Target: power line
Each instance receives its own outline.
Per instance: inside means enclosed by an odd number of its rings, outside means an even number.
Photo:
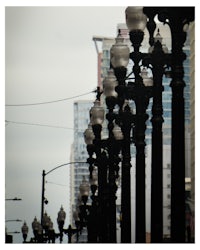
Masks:
[[[24,106],[28,106],[41,105],[54,103],[59,102],[65,101],[76,98],[87,95],[91,93],[95,93],[97,91],[95,90],[91,91],[86,93],[71,97],[62,99],[55,100],[51,101],[43,102],[34,103],[20,104],[5,104],[5,106],[10,107],[14,107],[15,105],[15,107],[19,106],[17,107]]]
[[[57,185],[60,186],[66,186],[67,188],[67,185],[55,183],[55,182],[46,181],[46,183],[51,184]]]
[[[61,126],[57,126],[45,124],[33,123],[21,122],[15,121],[5,120],[6,124],[7,127],[9,124],[9,123],[23,125],[39,126],[44,127],[54,128],[65,129],[72,130],[76,130],[76,129],[68,127]],[[83,132],[85,131],[79,130],[76,131],[84,133]]]
[[[74,128],[72,128],[61,126],[48,125],[46,124],[32,123],[21,122],[13,121],[5,120],[6,124],[7,122],[6,126],[10,123],[16,124],[29,125],[38,126],[47,127],[54,128],[67,129],[74,130]]]

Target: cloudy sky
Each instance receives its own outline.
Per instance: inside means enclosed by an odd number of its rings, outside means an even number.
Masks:
[[[41,206],[41,195],[42,173],[43,169],[47,171],[57,166],[70,161],[70,148],[73,141],[73,101],[81,99],[94,100],[95,94],[90,94],[77,98],[50,104],[15,106],[10,105],[43,103],[72,97],[85,94],[94,90],[97,84],[97,55],[92,37],[96,35],[110,37],[116,37],[116,25],[125,21],[124,11],[126,7],[68,7],[6,7],[5,12],[5,99],[6,106],[5,113],[6,124],[5,129],[5,194],[6,198],[20,197],[23,201],[6,201],[5,208],[5,220],[14,219],[26,220],[29,227],[30,237],[32,232],[31,223],[35,216],[40,220]],[[66,166],[57,170],[46,176],[46,196],[49,202],[45,209],[51,217],[56,231],[58,230],[56,220],[61,203],[67,213],[69,204],[69,186],[68,173],[69,167]],[[6,223],[8,232],[21,230],[21,222]],[[14,235],[14,242],[22,242],[21,235]],[[69,223],[69,217],[67,217],[65,228]],[[56,128],[49,126],[64,127]]]

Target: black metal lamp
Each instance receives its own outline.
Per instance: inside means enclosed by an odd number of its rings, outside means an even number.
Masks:
[[[151,243],[159,243],[163,242],[163,140],[162,125],[164,121],[163,116],[162,91],[163,93],[164,88],[162,84],[163,79],[163,75],[167,73],[165,68],[169,68],[169,63],[171,58],[171,54],[168,54],[168,50],[166,46],[161,43],[163,39],[158,28],[154,41],[153,45],[149,48],[149,54],[144,58],[143,63],[147,60],[147,65],[152,71],[154,85],[153,86],[153,92],[152,115],[151,121],[152,123],[152,148],[151,152],[152,156],[151,161],[151,217]],[[155,27],[149,24],[148,29],[150,34],[153,33],[152,27]],[[149,19],[148,23],[151,21]]]
[[[46,234],[48,233],[49,225],[51,220],[46,211],[45,212],[43,216],[42,222],[42,226],[45,231],[45,235]]]
[[[36,242],[41,243],[43,242],[43,230],[42,226],[39,221],[38,221],[36,217],[35,217],[32,223],[32,227],[35,239]]]
[[[93,131],[95,136],[95,140],[100,138],[101,134],[102,125],[104,120],[104,113],[105,113],[104,109],[101,105],[100,100],[95,100],[94,105],[91,109],[90,112],[90,119],[92,126]]]
[[[25,221],[24,222],[24,223],[21,229],[23,237],[24,243],[26,242],[27,237],[29,228],[28,227]]]
[[[97,167],[94,167],[92,174],[92,178],[90,178],[90,185],[92,193],[92,200],[94,201],[95,196],[98,186],[98,171]]]
[[[116,90],[118,94],[118,99],[117,101],[120,108],[121,110],[124,103],[125,97],[125,83],[127,68],[129,61],[129,55],[130,51],[128,46],[124,43],[124,39],[120,36],[120,33],[116,39],[116,43],[112,46],[110,51],[111,63],[112,67],[113,67],[116,78],[117,78],[118,86],[116,86]]]
[[[86,205],[88,198],[89,194],[90,186],[88,182],[88,180],[87,182],[84,175],[81,183],[79,187],[80,192],[81,196],[84,206],[86,206]]]
[[[73,212],[73,217],[77,231],[76,237],[77,235],[76,240],[77,243],[79,239],[79,231],[80,233],[82,228],[81,227],[80,217],[79,219],[80,210],[78,206],[77,206],[75,210]]]
[[[129,82],[127,86],[127,98],[134,100],[136,108],[135,123],[135,135],[136,157],[136,243],[142,243],[146,242],[146,224],[145,197],[145,135],[146,125],[145,123],[148,118],[146,111],[149,102],[149,98],[152,97],[152,86],[145,86],[146,83],[143,78],[141,72],[141,63],[143,56],[140,51],[140,47],[143,40],[144,34],[144,30],[146,26],[147,22],[147,18],[143,11],[143,7],[128,7],[125,12],[126,16],[126,22],[129,29],[129,34],[131,42],[133,47],[133,52],[129,55],[134,64],[133,69],[135,80],[134,82]],[[122,215],[122,226],[123,224],[123,213]]]
[[[64,210],[62,205],[58,213],[57,221],[60,234],[60,243],[62,243],[63,237],[63,229],[65,221],[66,216],[66,212]]]
[[[49,222],[48,233],[48,242],[51,243],[49,242],[54,243],[55,243],[55,237],[56,239],[55,231],[53,227],[53,221],[52,223],[51,218]]]
[[[89,211],[91,206],[89,205],[87,205],[88,197],[89,197],[90,187],[89,183],[85,178],[85,176],[84,175],[81,183],[79,187],[80,193],[80,203],[79,207],[80,211],[80,218],[81,226],[83,227],[87,227],[88,225],[88,219]],[[87,233],[89,234],[89,232]],[[87,236],[89,237],[89,235]]]
[[[89,157],[87,160],[87,161],[89,164],[90,179],[92,178],[93,166],[94,162],[94,158],[92,157],[95,150],[95,145],[94,147],[93,141],[95,138],[92,128],[92,127],[91,123],[90,123],[84,133],[84,139],[87,146],[87,149]]]

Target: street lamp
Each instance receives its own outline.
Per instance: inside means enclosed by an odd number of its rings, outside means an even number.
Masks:
[[[63,229],[66,216],[66,214],[62,206],[61,205],[60,211],[58,213],[57,221],[59,229],[60,235],[60,243],[62,243],[63,239]]]
[[[45,230],[45,234],[49,233],[48,232],[49,226],[51,221],[50,216],[47,215],[47,212],[45,212],[43,216],[42,225],[43,229]]]
[[[152,82],[147,77],[146,73],[140,69],[141,65],[141,61],[143,58],[142,54],[139,50],[144,36],[144,30],[147,22],[147,18],[143,12],[143,7],[127,7],[126,12],[126,22],[129,29],[130,40],[134,51],[127,56],[128,50],[125,45],[120,47],[116,42],[115,47],[111,49],[111,61],[117,79],[119,84],[116,88],[118,94],[119,114],[118,122],[120,125],[123,133],[122,156],[122,209],[121,238],[122,242],[131,242],[131,235],[130,194],[130,169],[131,165],[130,142],[131,144],[130,135],[131,128],[134,126],[134,140],[136,148],[136,242],[145,242],[146,235],[145,206],[145,133],[146,127],[145,123],[148,117],[146,111],[149,101],[149,99],[152,95]],[[135,81],[126,83],[127,78],[126,75],[126,67],[127,65],[129,56],[133,63],[133,72]],[[132,100],[135,102],[136,110],[136,115],[132,114],[129,105],[123,106],[125,99]],[[122,49],[126,56],[122,56],[127,60],[119,60]]]
[[[85,178],[85,176],[84,175],[81,183],[79,187],[80,195],[80,203],[79,207],[80,211],[80,219],[82,227],[87,227],[88,231],[88,243],[90,240],[90,224],[89,226],[88,222],[90,211],[91,206],[89,205],[87,205],[87,203],[89,195],[90,187],[89,183]]]
[[[163,116],[162,91],[163,93],[164,88],[162,84],[163,75],[165,74],[165,70],[169,67],[171,60],[171,54],[168,54],[168,50],[166,46],[162,45],[162,38],[160,34],[159,29],[154,39],[154,43],[150,43],[151,46],[149,50],[149,54],[145,54],[143,58],[143,64],[151,69],[153,76],[153,93],[152,116],[151,120],[152,124],[152,150],[151,173],[151,236],[151,243],[161,243],[163,240],[163,142],[162,125],[164,121]],[[148,25],[149,34],[153,33],[152,26],[154,30],[154,26]],[[152,41],[151,37],[149,41]]]
[[[109,166],[108,179],[108,191],[109,197],[108,201],[109,207],[109,242],[114,243],[117,241],[116,236],[116,193],[117,189],[116,180],[118,177],[119,166],[118,165],[119,161],[116,161],[119,152],[116,150],[117,144],[113,131],[114,127],[114,121],[116,118],[116,114],[114,113],[114,109],[117,102],[118,93],[116,92],[116,88],[118,84],[116,77],[115,77],[113,69],[108,70],[108,76],[104,78],[103,85],[103,92],[106,98],[105,98],[108,111],[106,115],[108,122],[107,129],[108,127],[108,137],[106,141],[105,140],[105,145],[107,149]],[[121,62],[124,66],[124,47],[119,37],[116,40],[116,46],[111,49],[112,53],[111,53],[113,58],[117,49],[121,52],[119,53],[118,58],[120,61],[120,56],[122,56]]]
[[[48,200],[45,197],[45,179],[46,175],[47,175],[56,170],[64,166],[70,165],[76,163],[83,164],[88,162],[68,162],[70,163],[65,163],[57,166],[47,172],[46,173],[44,169],[42,172],[42,190],[41,205],[41,224],[42,224],[44,213],[44,204],[48,204]]]
[[[85,206],[86,206],[87,201],[88,199],[90,187],[88,181],[87,182],[84,175],[81,183],[79,187],[80,192],[84,207]]]
[[[93,157],[92,157],[95,150],[94,147],[93,141],[95,137],[93,132],[91,123],[90,123],[84,133],[84,139],[87,146],[87,150],[89,157],[87,160],[87,161],[89,164],[90,180],[92,177],[93,167],[94,161]]]
[[[25,243],[27,238],[28,232],[28,227],[26,223],[25,221],[21,229],[23,237],[24,243]]]
[[[79,214],[80,212],[79,207],[76,207],[76,208],[73,213],[73,217],[77,231],[76,237],[77,235],[76,240],[77,243],[79,239],[79,232],[81,232],[82,228],[81,222],[80,221]]]
[[[145,7],[144,10],[149,19],[150,41],[153,43],[152,35],[155,28],[154,16],[158,14],[158,20],[169,25],[171,32],[172,48],[171,65],[171,74],[172,80],[170,85],[172,89],[172,133],[171,156],[171,226],[171,240],[175,243],[181,243],[185,242],[185,130],[184,126],[185,122],[184,113],[184,86],[185,88],[183,61],[187,58],[183,50],[183,46],[186,40],[186,33],[184,27],[194,20],[194,7]]]
[[[90,120],[95,138],[94,138],[93,142],[95,150],[96,158],[96,165],[98,168],[98,199],[99,209],[98,207],[99,213],[99,242],[104,243],[108,242],[108,232],[107,203],[108,205],[107,196],[108,189],[107,182],[107,165],[108,167],[107,156],[105,150],[102,150],[102,140],[101,136],[102,126],[104,120],[104,116],[105,112],[103,107],[101,106],[100,97],[100,93],[99,92],[99,96],[97,93],[97,97],[93,107],[91,108],[90,113]]]
[[[36,217],[35,217],[32,223],[32,227],[35,240],[37,243],[42,243],[43,241],[43,229],[40,223],[37,219]]]
[[[98,186],[98,171],[97,167],[94,167],[92,174],[92,178],[90,178],[90,187],[92,192],[92,196],[91,197],[93,201],[95,200],[95,196]]]

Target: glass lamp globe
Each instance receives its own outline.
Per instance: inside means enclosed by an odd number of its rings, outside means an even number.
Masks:
[[[48,228],[49,224],[49,218],[51,218],[47,215],[46,211],[43,216],[42,222],[42,226],[45,228]]]
[[[39,226],[39,222],[38,222],[36,217],[35,217],[33,222],[32,223],[32,228],[34,231],[38,231]]]
[[[131,6],[127,7],[125,11],[126,19],[126,23],[129,30],[130,31],[139,30],[143,31],[145,29],[147,22],[147,18],[145,14],[143,12],[143,7],[138,7],[140,6],[134,7]]]
[[[26,223],[25,221],[21,229],[22,230],[22,234],[26,234],[27,236],[28,232],[28,227]]]
[[[53,223],[50,219],[49,226],[49,230],[53,230]]]
[[[94,105],[91,109],[90,111],[91,123],[93,125],[102,125],[102,124],[104,120],[104,112],[105,114],[104,108],[100,105],[100,101],[98,100],[97,99],[94,103]]]
[[[89,197],[87,196],[89,196],[89,192],[90,188],[89,184],[86,180],[84,175],[83,178],[82,182],[79,187],[80,193],[82,197],[85,196]]]
[[[91,124],[89,124],[87,129],[85,130],[84,134],[84,138],[86,145],[92,145],[93,143],[93,141],[95,138],[92,128]]]
[[[73,217],[74,221],[79,221],[80,220],[79,217],[79,213],[77,209],[73,211]]]
[[[124,38],[119,34],[117,38],[115,39],[116,43],[111,47],[110,53],[110,57],[111,63],[114,68],[127,67],[129,60],[129,56],[130,52],[129,48],[124,42]]]
[[[124,136],[123,138],[123,134],[120,127],[115,123],[114,126],[113,130],[114,138],[117,140],[123,140]]]
[[[59,213],[58,211],[58,216],[57,221],[60,222],[64,222],[66,217],[66,214],[63,208],[63,206],[61,206]]]
[[[90,180],[90,184],[93,185],[97,186],[98,184],[98,176],[97,167],[94,167],[92,174],[92,178]]]
[[[117,80],[112,69],[108,70],[108,76],[106,77],[105,78],[103,82],[103,87],[104,95],[107,97],[117,97],[117,91],[116,93],[115,88],[118,84]]]

